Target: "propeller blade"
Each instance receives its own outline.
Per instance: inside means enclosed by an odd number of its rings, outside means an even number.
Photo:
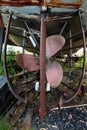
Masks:
[[[49,82],[51,87],[54,88],[58,87],[62,80],[63,76],[63,70],[61,66],[58,62],[53,62],[49,61],[46,66],[46,72],[47,82]]]
[[[39,58],[37,58],[31,55],[27,54],[18,54],[16,57],[16,61],[18,65],[22,68],[31,72],[36,71],[38,71],[40,68]]]
[[[51,36],[46,38],[46,57],[49,58],[53,56],[55,54],[60,50],[61,50],[65,43],[65,38],[63,36],[59,35],[53,35]]]

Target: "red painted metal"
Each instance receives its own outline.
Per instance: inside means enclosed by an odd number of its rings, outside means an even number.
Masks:
[[[42,125],[44,117],[47,115],[47,110],[46,95],[46,87],[45,89],[46,81],[46,24],[44,14],[42,14],[41,19],[41,31],[40,46],[40,105],[39,114],[41,123]]]
[[[16,57],[16,61],[17,63],[20,67],[25,69],[26,70],[30,71],[30,72],[34,71],[38,71],[40,69],[39,60],[39,59],[31,55],[27,54],[18,54]]]

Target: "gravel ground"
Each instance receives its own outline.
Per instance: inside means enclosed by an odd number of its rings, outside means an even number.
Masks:
[[[38,115],[37,117],[36,115],[33,119],[32,128],[32,130],[87,130],[87,106],[84,107],[72,108],[57,110],[59,109],[54,110],[54,109],[50,111],[48,116],[45,118],[42,126],[40,126],[39,119]]]

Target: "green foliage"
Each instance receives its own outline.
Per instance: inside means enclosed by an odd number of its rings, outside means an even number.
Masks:
[[[35,130],[32,128],[30,128],[30,130]]]
[[[4,75],[3,63],[3,60],[1,58],[0,67],[0,75]]]
[[[8,69],[7,72],[8,70],[8,75],[12,75],[11,76],[15,74],[16,72],[16,68],[17,64],[15,60],[16,56],[16,53],[18,52],[16,52],[12,50],[13,51],[8,51],[6,55],[7,55],[6,58],[6,64]],[[4,75],[3,61],[2,57],[1,59],[0,66],[0,75]]]
[[[16,52],[14,51],[8,51],[6,61],[6,63],[8,67],[8,75],[14,75],[16,71],[16,64],[15,60],[16,56]]]
[[[0,130],[12,130],[12,128],[10,124],[9,124],[5,118],[1,119],[0,120]]]

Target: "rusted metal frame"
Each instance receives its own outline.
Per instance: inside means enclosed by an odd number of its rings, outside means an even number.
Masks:
[[[58,1],[58,0],[57,1],[56,0],[51,0],[50,2],[58,2],[59,3],[63,1],[61,0]],[[80,3],[84,0],[79,0]],[[67,3],[67,2],[63,2],[63,3]],[[64,1],[64,0],[63,0]]]
[[[75,34],[74,36],[70,37],[67,39],[66,38],[66,42],[70,40],[70,39],[77,40],[79,38],[81,38],[81,33],[77,33],[79,34]]]
[[[68,109],[72,108],[85,107],[86,106],[87,108],[87,104],[80,104],[82,105],[78,105],[66,106],[61,107],[60,109]],[[50,110],[58,110],[58,106],[57,108],[53,108]]]
[[[2,49],[4,38],[4,32],[5,34],[4,28],[0,28],[0,59],[1,61]]]
[[[19,0],[13,0],[15,1],[11,0],[8,1],[4,0],[6,1],[2,0],[4,1],[1,0],[0,6],[5,6],[3,5],[7,6],[5,5],[10,6],[16,6],[14,7],[21,6],[19,7],[28,5],[32,6],[30,5],[36,6],[40,5],[43,6],[44,5],[52,7],[66,7],[79,8],[82,4],[84,0],[80,0],[80,3],[79,1],[77,2],[70,2],[72,3],[68,2],[64,2],[55,0],[51,0],[49,3],[47,0],[35,0],[37,1],[29,0],[24,1],[26,0],[17,1]]]
[[[71,58],[69,64],[70,69],[69,70],[69,76],[71,76],[72,68],[72,57],[71,59],[72,55],[72,49],[70,49],[69,57]],[[69,36],[72,37],[72,33],[70,28],[69,31]],[[72,48],[72,39],[70,39],[70,48]]]
[[[46,85],[45,87],[46,83],[46,26],[45,15],[43,12],[41,15],[41,30],[40,45],[40,106],[39,111],[40,121],[42,125],[44,117],[47,115],[47,108],[46,99],[47,101],[46,96]]]
[[[39,37],[40,37],[40,31],[32,29],[30,30]]]
[[[28,19],[33,19],[38,20],[40,16],[33,14],[34,15],[29,14],[31,15],[27,14],[29,15],[20,14],[16,14],[14,13],[15,18],[16,17]]]
[[[4,24],[1,12],[0,14],[0,28],[4,28]]]
[[[67,103],[73,100],[77,95],[81,89],[82,85],[81,87],[84,77],[85,71],[85,65],[86,59],[85,61],[86,57],[86,50],[85,37],[84,31],[81,18],[81,14],[79,10],[78,13],[79,14],[77,14],[79,18],[80,25],[82,34],[83,41],[84,53],[84,61],[82,70],[82,74],[79,82],[78,87],[76,92],[71,98],[64,102],[65,103]]]
[[[87,14],[87,10],[82,8],[79,8],[79,9],[82,13]]]
[[[19,7],[26,6],[30,5],[31,7],[31,5],[36,6],[42,5],[41,4],[38,0],[37,1],[27,0],[29,1],[20,0],[22,1],[14,0],[15,1],[11,0],[6,1],[8,0],[3,1],[5,0],[1,1],[3,0],[1,0],[0,5],[1,6],[10,6]]]
[[[30,28],[33,34],[36,34],[39,38],[40,36],[40,31]],[[11,28],[23,31],[26,31],[26,34],[29,34],[29,32],[24,29],[13,26],[10,26]],[[28,38],[27,35],[26,37]],[[23,34],[22,36],[24,36]],[[20,35],[19,34],[19,36],[20,36]]]
[[[23,31],[23,37],[24,35],[22,42],[22,52],[24,55],[25,51],[24,53],[25,40],[26,34],[26,30]],[[26,71],[23,67],[22,72],[23,70],[23,77],[26,82],[26,78],[25,71]]]
[[[2,15],[0,12],[0,61],[1,59],[2,49],[4,38],[4,31],[5,29],[3,20]]]
[[[35,47],[39,46],[37,40],[36,40],[34,35],[33,34],[32,30],[31,29],[27,23],[26,21],[25,24],[29,32],[32,39],[34,43],[35,44],[32,43],[34,47]]]
[[[78,11],[78,15],[81,28],[82,36],[83,40],[82,38],[83,42],[83,46],[84,56],[83,66],[82,70],[81,81],[80,81],[78,90],[76,94],[76,96],[79,92],[82,86],[81,86],[84,78],[85,72],[86,58],[86,48],[85,37],[85,33],[82,22],[81,15],[81,11]]]
[[[13,12],[13,15],[16,17],[29,19],[33,19],[38,20],[39,16],[37,15],[33,15],[35,14],[31,15],[27,15],[21,14],[17,14]],[[0,13],[7,14],[11,13],[10,12],[9,10],[1,10],[0,8]]]
[[[60,20],[67,20],[72,18],[72,15],[68,15],[70,16],[59,16],[61,17],[57,16],[51,17],[46,18],[47,23],[48,22]]]
[[[61,36],[64,31],[67,25],[67,21],[66,21],[63,26],[59,34],[60,34]]]
[[[67,4],[61,3],[57,4],[56,3],[52,4],[48,4],[48,8],[49,6],[52,7],[57,7],[62,8],[63,7],[72,8],[76,9],[80,7],[82,4],[73,4],[73,5],[69,3]]]
[[[29,36],[24,36],[23,34],[21,35],[14,33],[10,32],[10,34],[14,35],[21,38],[27,38],[25,39],[29,40]],[[38,35],[40,38],[40,33],[37,32],[39,31],[31,29],[32,33]],[[25,30],[24,29],[24,31],[25,31]],[[34,36],[34,38],[35,38],[35,37]],[[21,47],[22,47],[22,46],[21,45]]]
[[[77,2],[64,2],[55,0],[51,0],[51,2],[47,4],[49,5],[47,6],[56,7],[65,7],[72,8],[70,7],[75,8],[79,8],[82,4],[84,1],[85,0],[81,0]]]
[[[12,15],[12,11],[9,15],[8,22],[6,28],[5,38],[4,43],[4,50],[3,59],[4,71],[7,81],[7,82],[9,89],[16,98],[25,103],[27,103],[27,100],[19,96],[16,92],[12,86],[12,85],[9,78],[7,69],[6,60],[6,51],[8,39],[8,37],[10,26]]]

